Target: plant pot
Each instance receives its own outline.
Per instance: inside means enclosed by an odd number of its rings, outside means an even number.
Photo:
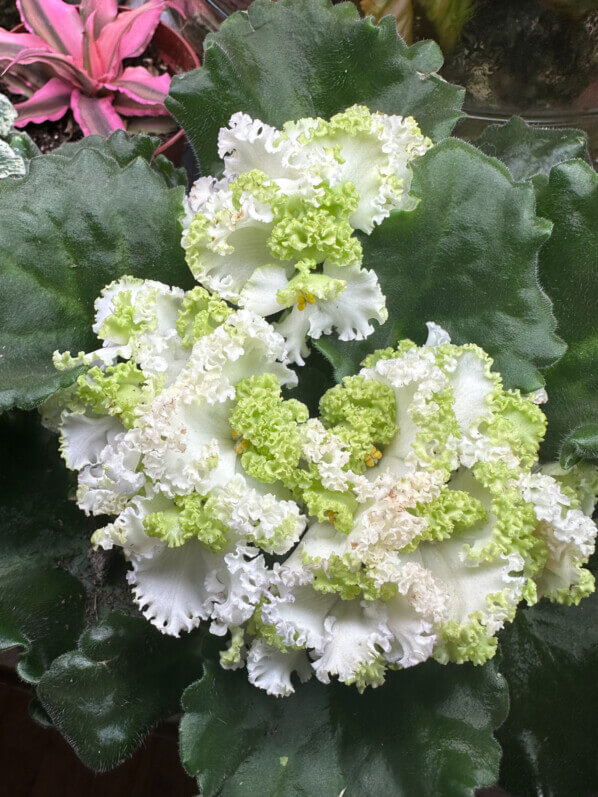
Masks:
[[[193,48],[178,32],[163,22],[159,22],[151,42],[156,47],[159,58],[166,66],[170,75],[174,75],[192,70],[201,65],[199,57]],[[179,167],[184,147],[184,131],[180,129],[158,147],[154,155],[163,154],[177,166]],[[22,22],[11,30],[15,33],[23,33],[28,32]],[[127,10],[127,7],[119,7],[123,10]]]
[[[174,75],[194,69],[201,65],[199,57],[190,44],[175,30],[161,21],[156,30],[152,41],[157,48],[159,56],[168,69],[170,75]],[[165,142],[159,146],[154,155],[163,154],[178,166],[180,164],[185,142],[185,132],[181,129]]]

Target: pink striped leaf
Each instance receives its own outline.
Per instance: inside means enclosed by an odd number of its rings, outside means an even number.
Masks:
[[[2,79],[9,91],[15,94],[30,97],[37,90],[47,82],[47,76],[41,76],[37,70],[32,70],[22,71],[17,68],[8,73],[4,74]]]
[[[113,101],[113,106],[117,112],[125,116],[149,116],[154,117],[165,116],[169,116],[168,111],[162,103],[151,104],[147,103],[140,103],[121,92],[117,92]]]
[[[96,134],[107,136],[117,129],[125,129],[124,123],[113,107],[111,97],[89,97],[74,89],[71,99],[71,105],[75,119],[86,136]]]
[[[81,62],[82,52],[83,25],[79,15],[78,8],[61,0],[17,0],[17,5],[23,22],[29,31],[36,34],[46,41],[57,52],[71,55],[77,62]]]
[[[95,11],[94,32],[96,39],[103,27],[116,19],[118,12],[118,7],[117,0],[82,0],[80,7],[81,18],[85,22]]]
[[[0,27],[0,64],[6,60],[12,61],[16,57],[24,50],[30,49],[43,50],[49,50],[50,49],[44,40],[35,35],[28,33],[12,33]]]
[[[24,50],[6,67],[6,71],[16,65],[41,64],[49,68],[55,75],[71,83],[74,87],[78,87],[91,94],[96,90],[97,86],[96,82],[91,80],[87,73],[74,64],[70,56],[45,50]]]
[[[23,127],[30,122],[39,123],[46,121],[54,121],[62,117],[70,106],[72,87],[58,78],[52,78],[26,101],[14,105],[19,115],[14,126]]]
[[[125,58],[140,56],[148,45],[158,24],[161,14],[164,9],[164,3],[159,0],[151,0],[132,10],[120,12],[115,20],[104,27],[98,38],[98,46],[102,52],[108,52],[110,56],[107,66],[107,74],[116,75],[120,62]]]
[[[120,91],[138,103],[143,104],[163,104],[165,97],[168,93],[171,77],[167,74],[156,76],[151,75],[149,71],[143,67],[127,67],[119,78],[106,85],[111,89]]]
[[[82,54],[83,58],[83,67],[92,78],[99,80],[105,75],[106,65],[101,52],[98,46],[94,30],[96,19],[96,11],[92,11],[86,20],[84,25],[83,48]]]

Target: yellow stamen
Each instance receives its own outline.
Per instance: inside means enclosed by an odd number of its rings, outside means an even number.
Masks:
[[[305,309],[306,305],[306,298],[302,295],[298,296],[297,305],[299,311],[303,311]]]
[[[325,512],[326,518],[327,516],[331,524],[335,523],[337,513],[332,510],[329,510]]]
[[[365,455],[364,460],[367,466],[368,467],[372,467],[377,464],[377,463],[382,457],[382,453],[374,446],[369,453]]]
[[[306,294],[305,298],[310,305],[311,305],[315,304],[315,300],[316,302],[314,295],[311,293],[307,293],[309,294]]]
[[[235,448],[235,452],[236,454],[240,454],[242,453],[249,448],[250,444],[250,441],[241,439]]]

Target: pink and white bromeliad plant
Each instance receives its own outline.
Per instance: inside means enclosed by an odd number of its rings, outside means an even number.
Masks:
[[[85,134],[108,134],[117,128],[125,128],[124,116],[160,117],[168,115],[163,100],[169,89],[170,78],[169,74],[153,75],[143,66],[124,66],[124,59],[140,56],[148,46],[166,5],[178,8],[178,0],[151,0],[132,10],[120,10],[116,0],[84,0],[77,6],[58,0],[16,0],[26,32],[16,33],[0,28],[0,69],[10,90],[29,98],[15,106],[18,112],[17,126],[60,119],[70,107],[77,122]]]

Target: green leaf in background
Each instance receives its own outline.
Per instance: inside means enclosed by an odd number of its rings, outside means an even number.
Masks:
[[[598,594],[594,593],[575,607],[558,606],[542,600],[537,606],[519,611],[515,621],[502,631],[500,641],[500,670],[508,681],[512,710],[498,734],[504,753],[501,769],[501,784],[510,794],[531,797],[590,797],[595,794],[598,781],[598,758],[596,754],[596,740],[598,736],[598,677]]]
[[[216,173],[222,168],[217,153],[217,130],[226,125],[234,112],[243,111],[277,128],[290,119],[319,116],[327,118],[357,102],[386,113],[415,116],[424,133],[436,140],[449,135],[455,123],[460,117],[464,91],[443,81],[434,74],[442,65],[442,56],[437,44],[427,41],[409,47],[397,36],[395,18],[384,18],[377,27],[371,20],[361,20],[354,5],[346,2],[333,8],[329,0],[256,0],[246,12],[235,13],[223,23],[219,31],[206,37],[204,67],[173,79],[165,105],[185,130],[198,156],[203,173]]]
[[[0,463],[0,650],[20,645],[25,649],[16,667],[22,678],[30,682],[36,682],[55,657],[73,647],[84,625],[85,592],[81,583],[61,566],[89,549],[89,530],[85,518],[67,497],[70,483],[67,472],[59,457],[55,436],[40,428],[39,418],[20,415],[15,417],[4,416],[0,422],[0,443],[3,453]]]
[[[38,685],[38,697],[53,722],[88,767],[102,771],[116,766],[130,755],[157,722],[179,711],[182,692],[202,671],[201,660],[202,632],[196,632],[177,639],[163,635],[141,616],[132,616],[123,611],[114,611],[100,624],[87,630],[79,641],[79,648],[63,655],[55,660]]]
[[[169,188],[170,183],[140,156],[122,168],[116,159],[84,146],[72,159],[52,154],[32,159],[27,177],[0,181],[0,284],[0,410],[14,405],[30,409],[74,377],[68,374],[56,374],[50,357],[55,349],[75,351],[92,350],[98,343],[91,330],[94,300],[106,284],[124,274],[156,279],[187,288],[193,283],[182,253],[179,220],[183,188]]]
[[[523,181],[542,174],[547,176],[555,165],[577,157],[591,163],[588,149],[587,134],[583,131],[571,129],[551,129],[528,124],[519,117],[514,117],[505,124],[488,126],[476,142],[476,146],[488,155],[499,159],[505,163],[515,180]]]
[[[494,358],[496,370],[501,371],[506,385],[532,391],[543,384],[538,370],[554,362],[565,350],[554,332],[555,322],[548,299],[539,286],[536,277],[538,250],[549,234],[550,225],[536,216],[534,192],[531,184],[515,184],[505,167],[461,141],[450,139],[433,148],[413,164],[412,193],[421,200],[416,210],[395,212],[368,236],[362,238],[365,267],[375,269],[387,301],[389,320],[369,338],[359,343],[344,343],[331,336],[318,340],[318,348],[331,359],[338,378],[355,372],[364,356],[375,349],[392,345],[405,336],[422,343],[426,335],[425,321],[435,321],[446,329],[455,343],[476,342]]]
[[[434,25],[438,39],[444,51],[451,49],[457,41],[465,24],[469,21],[474,14],[479,0],[418,0],[418,4],[423,7],[425,13],[430,22]]]
[[[313,347],[310,355],[303,366],[293,366],[293,370],[297,373],[298,381],[296,386],[282,388],[286,397],[295,399],[307,405],[312,416],[317,416],[319,409],[319,402],[324,393],[335,385],[334,373],[330,361],[317,349]]]
[[[491,663],[484,667],[441,665],[432,662],[392,675],[385,686],[359,695],[355,689],[313,681],[299,687],[295,696],[277,700],[249,684],[245,672],[227,673],[215,665],[206,665],[204,677],[186,690],[183,699],[184,716],[181,722],[181,757],[188,772],[197,777],[203,797],[245,797],[252,794],[262,797],[337,797],[346,787],[345,797],[378,797],[385,795],[416,797],[473,795],[474,788],[495,783],[501,751],[491,733],[506,717],[508,702],[505,683]]]
[[[562,451],[569,466],[582,457],[598,462],[598,330],[597,315],[598,293],[598,175],[586,163],[576,160],[553,167],[547,185],[538,189],[537,213],[553,222],[553,234],[540,252],[540,280],[553,302],[558,324],[558,331],[569,347],[565,356],[545,374],[549,400],[543,407],[549,419],[548,432],[542,452],[545,459],[557,459]]]
[[[598,464],[598,422],[582,425],[568,435],[561,448],[560,457],[561,462],[564,468],[569,468],[583,460],[587,460]]]

